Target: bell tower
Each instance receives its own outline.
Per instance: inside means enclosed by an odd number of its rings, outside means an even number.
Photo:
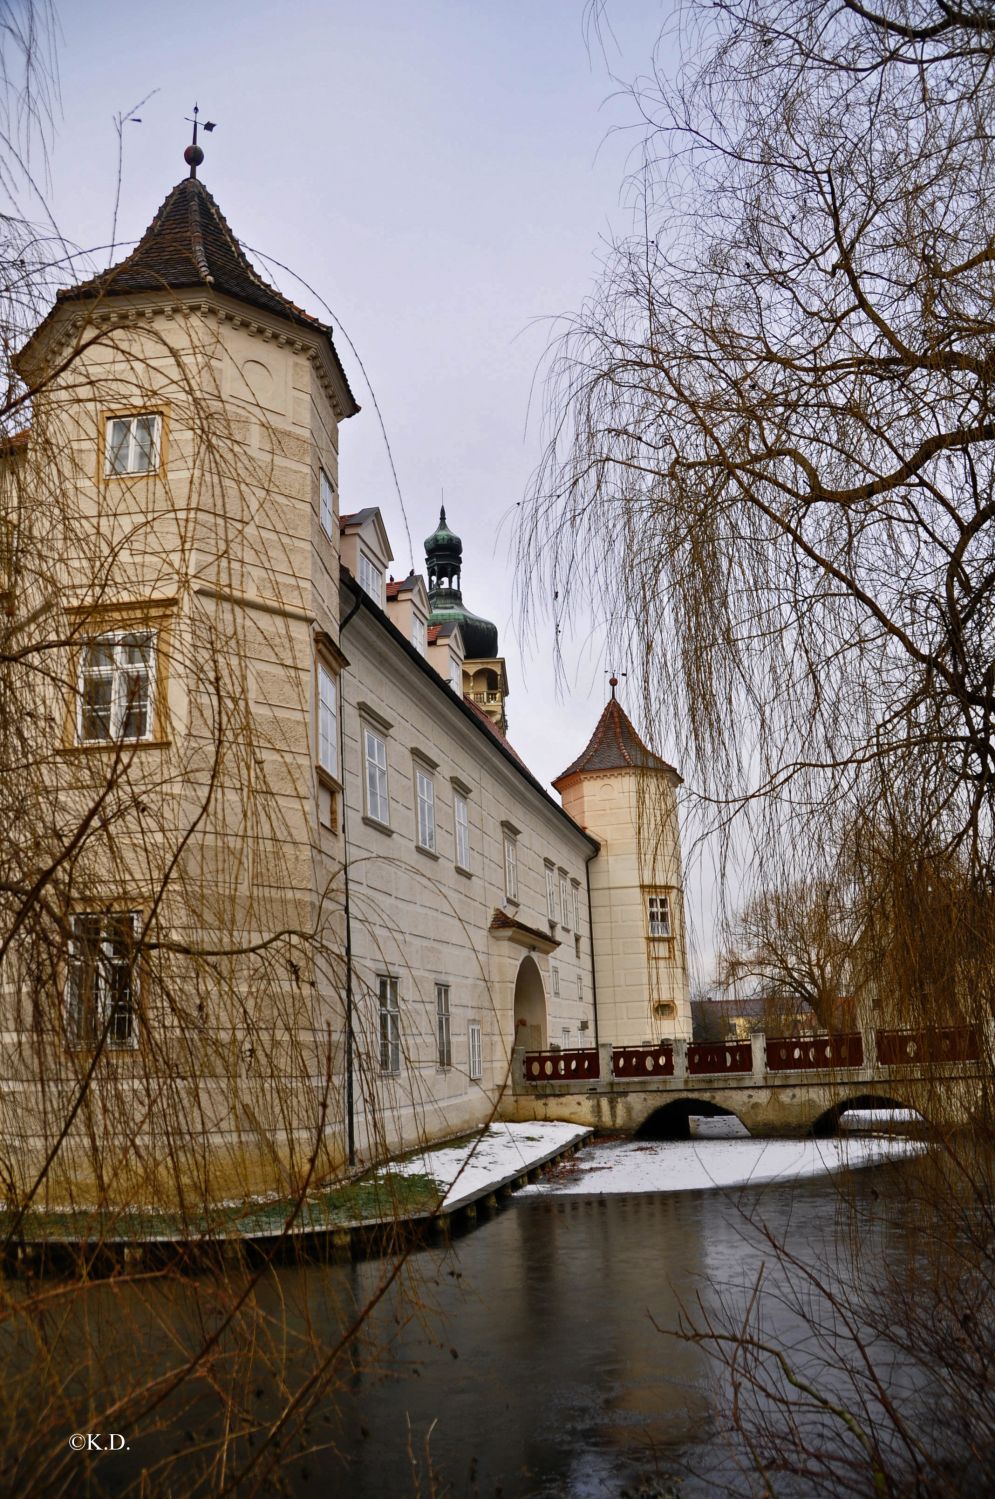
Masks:
[[[507,731],[506,701],[509,691],[505,659],[498,654],[498,634],[496,625],[468,611],[463,602],[461,585],[462,541],[448,526],[443,505],[437,530],[424,541],[430,610],[429,626],[457,622],[464,643],[463,692],[491,721],[502,734]]]

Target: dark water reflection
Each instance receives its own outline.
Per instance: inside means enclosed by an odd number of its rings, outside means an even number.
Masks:
[[[745,1206],[810,1263],[834,1256],[862,1202],[899,1188],[904,1167],[886,1167],[853,1177],[849,1197],[828,1178],[734,1194],[709,1191],[661,1195],[513,1199],[473,1233],[414,1254],[405,1272],[334,1364],[335,1379],[303,1434],[285,1453],[278,1492],[382,1499],[386,1496],[531,1496],[704,1495],[722,1492],[719,1475],[738,1459],[731,1441],[728,1385],[698,1348],[667,1335],[679,1325],[680,1303],[744,1296],[771,1249],[742,1216]],[[215,1462],[226,1400],[272,1420],[382,1283],[389,1261],[281,1269],[260,1289],[272,1341],[251,1370],[223,1363],[182,1412],[166,1410],[129,1437],[130,1452],[105,1458],[93,1469],[95,1492],[120,1493],[145,1469],[187,1447],[181,1483],[175,1472],[148,1493],[211,1494],[251,1451],[243,1443],[230,1447],[223,1474]],[[190,1282],[130,1296],[127,1336],[113,1356],[118,1375],[166,1366],[210,1328],[202,1293]],[[772,1290],[765,1304],[765,1332],[784,1346],[799,1347],[807,1332],[797,1310]],[[83,1374],[66,1382],[67,1420],[88,1427]],[[732,1493],[753,1493],[748,1476],[732,1477]]]

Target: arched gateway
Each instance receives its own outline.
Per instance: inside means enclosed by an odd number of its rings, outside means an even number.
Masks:
[[[544,1050],[547,1045],[547,1023],[545,993],[541,973],[534,959],[529,955],[522,959],[516,978],[514,1001],[515,1046],[523,1046],[528,1050]]]

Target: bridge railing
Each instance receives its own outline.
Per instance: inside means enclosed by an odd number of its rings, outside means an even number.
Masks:
[[[668,1043],[645,1048],[633,1046],[613,1048],[611,1058],[612,1075],[616,1078],[639,1079],[674,1075],[674,1059],[673,1048]]]
[[[687,1048],[687,1074],[692,1075],[742,1074],[753,1072],[753,1049],[750,1041],[713,1044],[689,1044]]]
[[[981,1039],[976,1026],[966,1025],[955,1027],[901,1031],[877,1030],[875,1037],[879,1064],[887,1066],[915,1066],[961,1062],[975,1062],[981,1059]]]
[[[765,1060],[767,1071],[826,1070],[862,1066],[864,1062],[863,1038],[859,1032],[838,1035],[810,1037],[766,1037],[765,1042]]]
[[[584,1079],[598,1079],[600,1075],[600,1060],[597,1048],[579,1048],[542,1051],[526,1052],[524,1058],[524,1074],[526,1081],[540,1083],[546,1081],[572,1081]]]

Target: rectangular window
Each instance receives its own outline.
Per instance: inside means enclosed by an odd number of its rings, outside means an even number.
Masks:
[[[367,816],[388,826],[389,816],[386,740],[368,727],[364,732]]]
[[[513,835],[505,832],[504,841],[504,864],[506,901],[518,902],[517,840]]]
[[[422,848],[434,852],[436,841],[434,783],[431,775],[416,766],[415,773],[417,816],[417,843]]]
[[[459,868],[469,872],[470,866],[470,845],[468,815],[468,803],[466,797],[458,793],[454,793],[454,812],[456,855],[455,862]]]
[[[555,876],[553,866],[547,863],[545,867],[547,914],[549,922],[555,924],[556,916]]]
[[[337,776],[338,747],[337,742],[337,686],[335,678],[320,661],[318,667],[318,760],[319,766],[333,776]]]
[[[110,1047],[131,1047],[136,1040],[137,977],[135,959],[135,941],[141,926],[141,912],[79,913],[71,918],[67,996],[67,1027],[71,1040],[77,1044],[95,1044],[103,1040]]]
[[[382,572],[366,554],[360,551],[359,578],[360,585],[374,601],[378,605],[382,605],[383,587]]]
[[[157,472],[159,465],[161,418],[158,414],[145,413],[133,416],[112,418],[107,421],[105,449],[105,473],[109,476]]]
[[[482,1059],[481,1028],[479,1022],[470,1022],[468,1029],[469,1052],[468,1065],[469,1079],[479,1081],[482,1077]]]
[[[448,984],[437,983],[435,987],[436,997],[437,1023],[438,1066],[444,1068],[449,1068],[452,1064],[450,1003],[450,990]]]
[[[412,612],[412,643],[417,651],[424,656],[427,650],[426,622],[418,613]]]
[[[400,1070],[400,1037],[398,979],[387,975],[378,975],[379,1024],[380,1028],[380,1064],[382,1073],[397,1074]]]
[[[321,527],[329,538],[333,538],[334,514],[334,494],[331,482],[323,469],[319,469],[319,515]]]
[[[571,925],[575,933],[579,934],[580,926],[579,885],[577,881],[571,881]]]
[[[669,896],[664,894],[648,895],[647,906],[649,932],[650,938],[670,938],[672,934],[671,916]]]
[[[84,642],[81,650],[78,685],[77,743],[93,743],[149,739],[152,731],[152,699],[154,675],[154,632],[104,634]]]
[[[571,1046],[571,1032],[570,1028],[563,1027],[561,1031],[561,1048],[564,1050],[569,1050]]]
[[[561,920],[562,926],[567,930],[570,926],[569,884],[566,876],[561,873],[559,881],[559,889]]]
[[[556,964],[551,964],[550,968],[551,978],[551,988],[553,997],[559,998],[560,994],[560,982],[559,969]]]
[[[450,657],[449,670],[450,685],[453,691],[459,696],[463,696],[463,676],[461,663],[454,657]]]

